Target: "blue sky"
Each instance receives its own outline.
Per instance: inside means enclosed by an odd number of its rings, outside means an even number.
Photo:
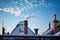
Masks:
[[[54,20],[53,14],[57,14],[57,20],[59,20],[60,22],[60,7],[59,3],[60,5],[60,0],[23,0],[25,1],[21,0],[0,0],[0,35],[1,33],[2,29],[1,31],[2,27],[2,19],[4,22],[4,27],[6,28],[6,32],[10,32],[11,34],[11,32],[15,27],[17,24],[18,23],[20,22],[18,21],[22,21],[26,19],[31,16],[32,16],[32,17],[28,19],[28,21],[29,25],[28,25],[32,30],[33,32],[34,30],[34,28],[39,28],[39,34],[41,34],[48,29],[48,22],[51,22],[52,25],[53,18]],[[33,16],[34,16],[34,17],[33,18]]]

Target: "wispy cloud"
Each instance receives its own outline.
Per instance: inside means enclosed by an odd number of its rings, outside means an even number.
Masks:
[[[19,16],[21,14],[21,10],[19,9],[15,10],[14,8],[0,8],[0,10],[1,10],[5,12],[7,12],[11,14],[16,14],[14,15]]]
[[[1,10],[5,12],[7,12],[11,14],[13,14],[17,16],[19,16],[22,12],[22,11],[31,9],[32,8],[36,7],[40,5],[41,6],[47,7],[49,6],[45,3],[46,1],[47,0],[42,0],[36,1],[38,0],[32,0],[33,2],[33,3],[28,0],[24,0],[25,4],[21,3],[19,3],[16,1],[9,4],[7,5],[13,6],[13,7],[1,8],[0,9]],[[15,8],[14,7],[13,4],[17,6],[20,5],[19,7]],[[20,0],[21,2],[23,1],[21,0]],[[37,4],[38,1],[39,4]],[[22,7],[21,8],[21,6],[22,6]]]
[[[47,3],[46,5],[46,0],[43,0],[39,1],[39,3],[40,6],[48,7]]]
[[[33,7],[36,7],[40,5],[41,6],[48,7],[47,3],[46,5],[46,0],[38,0],[40,1],[34,0],[35,1],[31,0],[36,4],[34,4],[28,0],[25,0],[25,2],[28,6],[29,4],[28,10],[30,6],[30,10],[32,6]],[[39,4],[37,4],[38,1]]]

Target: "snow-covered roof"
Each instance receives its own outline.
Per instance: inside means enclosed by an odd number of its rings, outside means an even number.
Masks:
[[[50,29],[46,31],[41,35],[50,35],[50,32],[53,30],[51,29]]]
[[[54,34],[56,36],[60,36],[60,31]]]
[[[24,34],[24,24],[23,26],[24,21],[20,21],[17,25],[13,30],[11,33],[11,35],[25,35],[27,34]],[[28,31],[27,29],[28,33],[27,35],[36,35],[35,34],[28,26]]]

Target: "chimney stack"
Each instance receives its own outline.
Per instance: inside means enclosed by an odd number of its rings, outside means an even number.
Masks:
[[[34,29],[35,31],[36,36],[38,34],[38,30],[40,30],[36,28]]]
[[[5,29],[6,28],[2,27],[2,34],[5,34]]]
[[[56,14],[54,14],[54,20],[56,20]]]
[[[50,30],[51,26],[50,21],[48,24]]]
[[[26,20],[24,20],[24,34],[27,34],[28,32],[28,21]]]
[[[2,34],[5,34],[4,22],[3,20],[2,23]]]

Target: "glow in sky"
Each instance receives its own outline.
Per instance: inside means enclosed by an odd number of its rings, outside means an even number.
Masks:
[[[39,28],[39,34],[41,34],[48,29],[48,22],[52,22],[53,20],[53,14],[56,13],[57,15],[57,20],[60,20],[60,16],[59,18],[60,14],[60,7],[59,3],[60,5],[60,0],[0,0],[0,33],[1,35],[2,21],[3,19],[4,21],[4,27],[6,28],[6,32],[11,32],[15,27],[19,21],[23,21],[24,20],[30,16],[32,15],[36,17],[28,19],[29,25],[28,25],[34,32],[34,28]]]

